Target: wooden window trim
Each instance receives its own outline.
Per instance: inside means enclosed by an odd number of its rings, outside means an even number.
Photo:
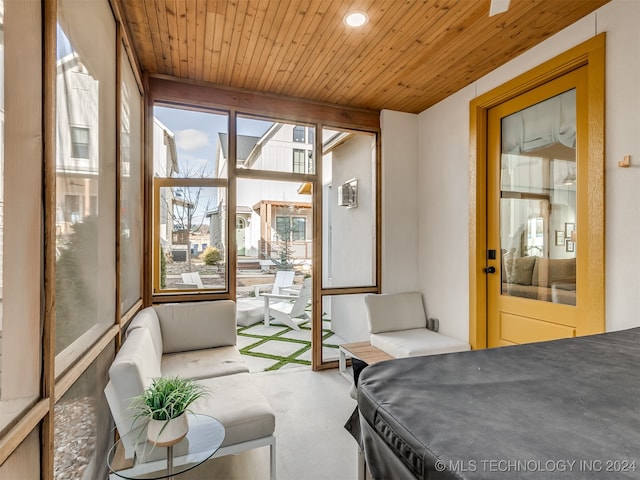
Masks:
[[[323,296],[359,293],[380,293],[382,273],[381,222],[382,197],[381,188],[381,155],[380,112],[326,104],[307,100],[224,88],[200,82],[189,81],[161,75],[146,76],[147,87],[146,118],[146,171],[147,193],[145,197],[145,222],[152,218],[153,190],[152,152],[149,146],[152,130],[153,107],[159,105],[209,112],[227,111],[229,116],[228,134],[230,139],[236,139],[237,119],[243,117],[285,122],[314,128],[313,144],[316,153],[315,172],[304,174],[236,168],[236,141],[230,141],[228,148],[229,154],[227,204],[229,212],[235,212],[237,179],[248,179],[290,181],[311,184],[313,195],[313,211],[314,237],[312,259],[314,266],[314,274],[321,278],[322,200],[322,160],[318,152],[322,152],[322,128],[360,132],[375,135],[376,153],[375,175],[376,181],[375,219],[376,225],[376,267],[375,286],[323,289],[320,281],[314,282],[313,293],[314,345],[322,345],[321,317]],[[235,298],[236,278],[236,249],[234,232],[235,222],[227,222],[228,254],[228,264],[235,266],[227,269],[228,292],[220,294],[206,294],[202,293],[153,295],[153,286],[151,280],[151,262],[148,257],[145,262],[145,305],[152,302],[184,301]],[[337,361],[323,362],[321,349],[313,348],[312,368],[318,370],[337,367]],[[150,223],[145,223],[147,253],[152,251],[153,241]]]

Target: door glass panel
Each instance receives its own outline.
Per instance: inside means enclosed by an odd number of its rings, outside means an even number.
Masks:
[[[576,101],[575,88],[505,117],[501,120],[502,138],[501,153],[500,234],[502,261],[502,294],[543,301],[572,305],[576,305],[576,217],[576,187],[577,183],[576,144]]]

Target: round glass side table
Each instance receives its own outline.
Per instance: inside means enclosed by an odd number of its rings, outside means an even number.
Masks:
[[[213,456],[222,444],[225,436],[224,426],[215,418],[207,415],[189,413],[189,431],[184,439],[172,446],[166,447],[159,447],[150,442],[146,442],[146,428],[142,432],[136,446],[136,454],[133,464],[124,462],[115,455],[123,439],[118,440],[109,451],[107,457],[107,463],[112,479],[118,477],[129,480],[146,479],[171,479],[175,476],[197,467]],[[137,429],[129,434],[138,436]]]

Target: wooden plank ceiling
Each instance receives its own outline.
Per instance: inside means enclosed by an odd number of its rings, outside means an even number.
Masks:
[[[438,102],[601,6],[610,0],[512,0],[508,12],[488,17],[490,0],[120,0],[140,63],[145,71],[247,90],[304,98],[329,103],[376,110],[387,109],[418,113]],[[365,11],[370,18],[369,24],[357,29],[347,28],[341,19],[351,10]]]

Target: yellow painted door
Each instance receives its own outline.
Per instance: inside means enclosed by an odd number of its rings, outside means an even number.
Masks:
[[[580,301],[587,292],[585,279],[580,275],[587,271],[585,249],[580,240],[586,240],[588,201],[583,172],[587,164],[586,68],[583,67],[489,109],[487,121],[487,246],[487,347],[527,343],[576,336],[588,312]]]

